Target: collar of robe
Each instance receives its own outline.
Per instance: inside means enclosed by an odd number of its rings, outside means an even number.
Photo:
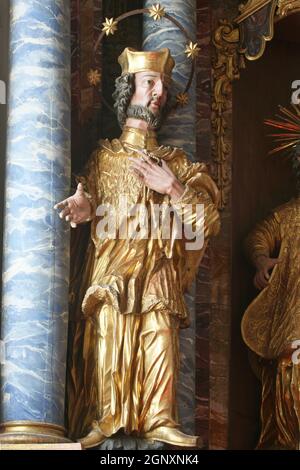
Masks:
[[[156,136],[156,132],[152,130],[144,130],[125,126],[121,135],[120,140],[123,143],[129,144],[130,146],[134,146],[151,151],[158,147],[158,144]]]

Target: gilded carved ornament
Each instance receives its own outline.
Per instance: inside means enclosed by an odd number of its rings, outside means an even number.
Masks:
[[[300,0],[278,0],[278,5],[277,14],[279,17],[283,17],[287,16],[292,13],[296,12],[297,10],[300,11]]]
[[[231,100],[232,81],[240,78],[240,69],[244,64],[239,62],[244,58],[238,54],[239,36],[239,29],[235,27],[224,19],[214,34],[213,42],[216,48],[216,58],[213,66],[214,88],[214,92],[212,108],[212,125],[215,136],[214,155],[214,177],[221,193],[220,208],[224,208],[226,204],[228,195],[231,185],[231,166],[228,161],[231,151],[231,143],[226,140],[227,119],[226,112],[229,108]]]
[[[278,0],[248,0],[247,4],[243,4],[239,5],[240,16],[236,19],[236,22],[240,23],[250,16],[257,12],[259,10],[266,6],[268,4]]]
[[[240,69],[245,67],[245,58],[251,60],[255,60],[261,57],[264,53],[266,41],[270,41],[273,37],[274,23],[278,20],[290,14],[300,11],[300,0],[248,0],[248,2],[240,5],[239,9],[240,14],[232,23],[227,20],[221,20],[219,25],[214,34],[213,41],[216,53],[213,66],[214,88],[212,108],[212,125],[215,139],[214,148],[214,164],[213,171],[215,180],[219,187],[221,194],[220,208],[224,209],[226,205],[231,186],[231,163],[232,145],[228,135],[229,120],[227,115],[230,111],[231,105],[231,98],[232,82],[240,78]],[[241,44],[242,38],[241,34],[243,22],[251,17],[254,18],[264,9],[269,6],[269,33],[261,36],[261,50],[254,56],[250,57],[247,51],[241,48]]]
[[[253,61],[258,59],[263,56],[266,46],[266,42],[271,41],[274,36],[275,13],[277,5],[277,0],[268,0],[261,4],[260,8],[255,9],[253,4],[252,8],[245,11],[240,16],[235,19],[235,23],[239,26],[240,34],[240,53],[244,54],[247,59]]]
[[[156,4],[149,8],[149,15],[155,20],[153,21],[158,21],[165,16],[166,12],[165,13],[165,8],[163,7],[159,4]]]

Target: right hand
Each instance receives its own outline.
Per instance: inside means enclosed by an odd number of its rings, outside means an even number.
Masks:
[[[277,258],[272,258],[265,256],[259,256],[255,261],[255,266],[256,264],[257,271],[254,278],[254,284],[256,288],[260,290],[264,289],[268,285],[270,277],[270,272],[274,267],[275,265],[279,263],[279,259]]]
[[[60,210],[59,216],[62,220],[64,217],[66,221],[69,222],[72,228],[75,228],[78,224],[86,222],[90,220],[92,209],[89,199],[86,197],[82,183],[79,183],[76,191],[73,196],[71,196],[55,205],[53,209]]]

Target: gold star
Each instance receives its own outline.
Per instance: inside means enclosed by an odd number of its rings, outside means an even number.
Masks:
[[[184,92],[177,94],[176,98],[177,102],[180,106],[184,106],[188,104],[189,102],[189,98],[187,93],[182,93]]]
[[[155,20],[153,21],[161,20],[161,18],[165,16],[165,8],[163,7],[159,4],[154,4],[149,10],[150,17],[151,17]]]
[[[90,69],[87,76],[88,82],[91,84],[89,85],[97,86],[98,82],[99,84],[101,80],[101,73],[97,70]]]
[[[193,43],[192,41],[186,46],[185,55],[186,53],[187,57],[191,57],[193,59],[199,55],[200,49],[197,43]]]
[[[102,23],[104,27],[103,26],[102,31],[105,31],[106,36],[110,35],[111,34],[113,35],[117,29],[118,22],[113,19],[115,18],[105,18],[105,22]]]

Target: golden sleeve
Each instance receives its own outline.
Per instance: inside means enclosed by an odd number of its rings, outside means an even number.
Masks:
[[[202,163],[192,163],[184,156],[184,160],[175,173],[180,181],[184,186],[184,191],[180,198],[174,203],[170,202],[177,214],[177,219],[182,222],[181,228],[183,237],[178,236],[179,225],[177,225],[178,229],[172,231],[172,235],[170,241],[167,245],[166,255],[169,257],[174,256],[175,252],[181,259],[183,264],[182,281],[184,289],[188,288],[195,276],[205,250],[209,238],[218,234],[220,227],[220,218],[218,210],[219,196],[219,192],[214,182],[208,173],[206,165]]]
[[[274,213],[268,217],[268,218],[257,224],[255,228],[250,232],[245,241],[245,251],[248,258],[254,266],[257,258],[262,255],[270,257],[279,249],[281,242],[280,224],[280,220],[277,214]]]
[[[189,226],[196,228],[199,218],[203,218],[203,222],[204,236],[205,240],[211,236],[217,235],[220,228],[220,219],[218,210],[219,196],[219,192],[214,182],[208,173],[206,165],[202,163],[190,163],[183,174],[179,175],[179,179],[180,179],[185,188],[183,193],[179,199],[173,204],[182,216],[182,220]],[[196,204],[203,208],[203,215],[201,211],[197,212],[196,209]]]

